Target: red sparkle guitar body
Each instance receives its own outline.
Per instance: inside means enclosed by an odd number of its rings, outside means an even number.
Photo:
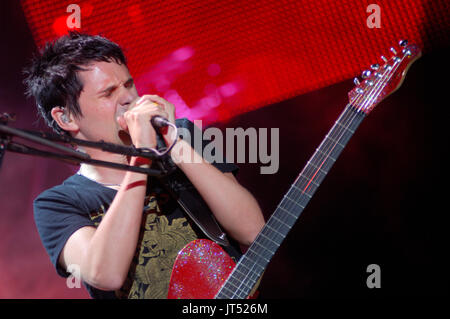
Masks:
[[[213,299],[228,277],[236,264],[232,259],[218,244],[206,239],[199,239],[189,243],[179,252],[174,264],[171,277],[168,295],[168,299]]]

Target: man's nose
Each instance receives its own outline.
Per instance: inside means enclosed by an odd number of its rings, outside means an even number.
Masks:
[[[127,107],[135,100],[140,97],[136,94],[136,93],[129,89],[122,86],[120,89],[119,98],[118,103],[123,106],[127,106]]]

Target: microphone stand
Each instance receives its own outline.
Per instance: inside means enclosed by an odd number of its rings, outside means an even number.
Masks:
[[[73,164],[87,163],[88,164],[142,173],[157,177],[161,177],[170,174],[175,168],[169,165],[164,165],[165,161],[163,160],[166,155],[159,155],[153,150],[145,148],[136,148],[133,146],[124,146],[103,141],[95,142],[82,140],[71,137],[53,133],[49,133],[18,129],[7,126],[8,121],[15,121],[14,115],[4,113],[0,115],[0,168],[5,151],[56,159]],[[93,159],[87,154],[58,143],[63,143],[83,146],[100,149],[107,152],[131,156],[137,156],[155,160],[160,169],[138,167]],[[20,143],[14,142],[12,137],[17,137],[49,147],[62,153],[48,151],[36,148]]]

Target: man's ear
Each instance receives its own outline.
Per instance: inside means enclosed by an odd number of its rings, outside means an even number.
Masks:
[[[66,108],[57,106],[52,108],[51,113],[52,118],[54,119],[60,128],[70,133],[76,133],[79,131],[79,127],[77,123],[74,120],[73,115],[68,112]]]

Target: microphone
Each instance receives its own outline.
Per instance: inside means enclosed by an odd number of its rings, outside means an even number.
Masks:
[[[177,126],[165,118],[160,116],[155,116],[150,119],[152,126],[156,129],[157,149],[152,149],[158,156],[162,156],[169,152],[173,147],[176,143],[178,139],[178,131]],[[158,129],[162,128],[168,126],[172,126],[170,127],[174,128],[172,135],[173,141],[170,146],[166,146],[166,144],[161,134]],[[158,149],[159,149],[163,150],[161,152]]]
[[[167,119],[160,116],[153,116],[150,121],[154,128],[162,128],[171,125],[172,123],[168,120]]]

